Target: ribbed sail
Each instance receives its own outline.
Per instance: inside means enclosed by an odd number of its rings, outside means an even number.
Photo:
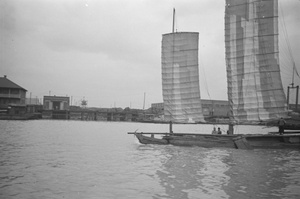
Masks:
[[[240,121],[258,121],[278,118],[287,116],[287,109],[286,98],[284,93],[280,74],[279,61],[278,34],[278,4],[277,0],[226,0],[225,21],[225,36],[227,73],[228,85],[228,97],[232,115],[235,120]]]
[[[195,122],[204,121],[202,111],[200,96],[198,62],[198,33],[192,32],[175,32],[177,33],[164,34],[162,40],[162,82],[164,106],[164,112],[165,120],[176,122]]]

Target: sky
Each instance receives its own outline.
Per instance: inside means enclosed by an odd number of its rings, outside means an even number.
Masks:
[[[162,96],[161,69],[161,46],[162,34],[172,32],[172,11],[176,9],[175,27],[178,32],[183,31],[199,32],[199,70],[201,99],[227,100],[227,91],[224,36],[224,22],[225,0],[0,0],[0,76],[6,75],[11,80],[27,90],[27,97],[42,99],[46,95],[69,96],[73,105],[80,105],[81,100],[87,100],[89,107],[100,107],[104,108],[117,107],[143,108],[145,98],[145,108],[149,108],[151,104],[163,102]],[[288,50],[288,42],[297,68],[300,75],[300,11],[300,0],[279,0],[279,17],[284,18],[279,24],[280,34],[279,39],[281,56],[280,61],[284,89],[291,83],[293,63]],[[300,78],[295,75],[295,84],[300,85]],[[288,37],[283,37],[282,30],[286,30]]]

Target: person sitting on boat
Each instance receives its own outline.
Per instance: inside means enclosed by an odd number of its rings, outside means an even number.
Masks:
[[[282,118],[280,118],[279,122],[278,120],[279,133],[281,136],[284,132],[284,127],[286,123],[286,121]]]
[[[217,134],[216,127],[214,127],[212,133],[213,134]]]
[[[218,127],[217,135],[218,134],[222,134],[221,129],[220,131],[220,127]]]

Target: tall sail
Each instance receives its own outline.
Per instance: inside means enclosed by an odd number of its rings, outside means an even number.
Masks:
[[[204,121],[200,98],[199,78],[198,63],[198,42],[199,34],[195,32],[176,32],[174,33],[164,34],[162,40],[162,82],[164,106],[164,112],[165,120],[176,122],[195,122]]]
[[[232,117],[237,121],[259,121],[278,118],[287,116],[287,109],[286,98],[284,93],[280,74],[279,61],[278,34],[278,0],[226,0],[225,19],[225,34],[226,60],[228,87],[228,96]]]

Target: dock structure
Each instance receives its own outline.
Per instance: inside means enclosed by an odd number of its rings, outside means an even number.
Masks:
[[[97,121],[139,121],[143,116],[143,114],[139,112],[133,111],[114,110],[112,109],[95,110],[83,109],[79,109],[77,110],[43,110],[42,114],[42,118],[45,119],[63,119],[76,120]]]

